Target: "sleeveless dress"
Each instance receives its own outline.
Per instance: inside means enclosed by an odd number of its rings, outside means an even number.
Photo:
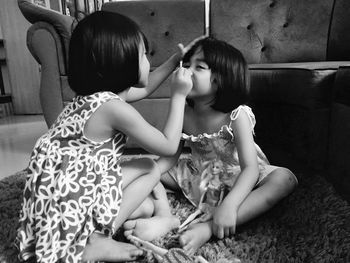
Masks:
[[[127,137],[119,131],[111,138],[101,142],[96,142],[84,136],[84,126],[94,112],[104,103],[113,99],[121,99],[116,94],[109,92],[99,92],[92,95],[84,96],[78,96],[69,104],[65,108],[48,132],[38,139],[31,156],[28,168],[19,227],[17,234],[16,244],[20,250],[19,259],[26,260],[32,257],[36,257],[37,262],[80,262],[81,257],[89,236],[95,231],[111,236],[116,232],[114,223],[120,208],[122,197],[122,178],[120,160]]]
[[[191,154],[185,157],[180,159],[176,165],[167,172],[177,183],[185,196],[193,205],[197,207],[205,213],[211,213],[214,207],[218,206],[226,195],[232,188],[241,171],[239,161],[235,138],[230,124],[244,111],[248,116],[250,120],[252,132],[254,135],[255,117],[250,107],[242,105],[232,111],[230,115],[230,123],[222,126],[220,130],[212,134],[203,133],[196,136],[183,134],[182,138],[191,150]],[[255,144],[258,159],[259,171],[259,178],[256,184],[257,185],[270,173],[278,167],[270,165],[268,160],[265,155],[257,144]]]

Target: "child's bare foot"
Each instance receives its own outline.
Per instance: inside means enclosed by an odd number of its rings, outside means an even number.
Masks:
[[[208,222],[194,224],[189,226],[187,230],[182,234],[181,235],[179,239],[180,243],[183,248],[188,254],[192,255],[203,245],[211,238],[212,234],[211,225],[210,221]]]
[[[156,239],[164,235],[175,228],[179,227],[180,223],[179,219],[174,216],[154,216],[146,219],[140,218],[139,219],[126,221],[123,226],[125,229],[124,236],[132,235],[131,234],[140,238],[146,241],[151,241]]]
[[[135,246],[131,244],[116,241],[111,238],[105,236],[97,233],[93,233],[90,237],[88,242],[84,250],[82,258],[83,261],[110,261],[117,262],[132,261],[143,255],[143,251]]]

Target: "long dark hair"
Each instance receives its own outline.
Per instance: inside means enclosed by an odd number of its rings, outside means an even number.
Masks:
[[[187,63],[197,50],[201,50],[203,53],[205,61],[215,76],[218,88],[216,94],[216,98],[214,102],[211,106],[214,109],[226,113],[231,111],[240,105],[248,103],[249,93],[249,80],[248,67],[245,59],[240,51],[231,45],[225,42],[212,37],[208,37],[197,42],[186,54],[183,61]],[[188,98],[188,104],[193,107],[193,101]]]
[[[68,74],[68,79],[70,87],[79,95],[88,95],[100,91],[110,91],[118,93],[138,83],[139,79],[139,47],[143,40],[147,47],[146,39],[139,27],[133,20],[121,14],[103,11],[97,11],[87,16],[79,22],[72,34],[69,49]]]

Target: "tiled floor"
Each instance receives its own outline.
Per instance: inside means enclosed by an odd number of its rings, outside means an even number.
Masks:
[[[47,129],[44,119],[42,115],[17,115],[0,118],[0,179],[1,179],[23,169],[27,166],[32,149],[36,141]]]

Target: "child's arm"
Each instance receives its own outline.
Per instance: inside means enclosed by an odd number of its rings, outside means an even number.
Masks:
[[[114,129],[122,132],[136,141],[139,145],[150,153],[162,156],[167,156],[174,155],[177,151],[182,132],[185,101],[187,95],[192,88],[191,71],[184,68],[179,68],[173,75],[171,86],[171,95],[167,121],[162,132],[151,125],[129,104],[119,100],[112,100],[106,103],[106,111],[103,115],[109,125]]]
[[[199,40],[206,36],[201,36],[191,41],[188,45],[184,47],[182,43],[178,44],[178,51],[174,54],[166,61],[161,65],[154,70],[149,74],[149,83],[147,87],[143,88],[137,88],[131,87],[127,95],[126,101],[131,102],[137,101],[142,99],[152,94],[167,78],[175,69],[178,65],[180,61],[190,48]]]
[[[149,81],[148,85],[144,88],[139,88],[131,87],[127,95],[126,101],[130,102],[134,102],[142,99],[152,94],[175,69],[177,66],[182,57],[179,52],[170,57],[169,59],[149,74]]]
[[[181,155],[184,144],[184,141],[180,141],[178,149],[175,155],[167,157],[163,156],[158,158],[157,163],[162,175],[164,173],[174,166],[178,160],[180,155]]]
[[[241,172],[236,181],[232,189],[224,199],[221,205],[216,210],[213,219],[213,232],[219,239],[230,234],[234,234],[236,225],[237,210],[241,204],[252,190],[258,179],[259,174],[257,156],[250,121],[248,115],[242,110],[237,118],[237,119],[232,122],[232,127],[236,142],[241,169]]]

